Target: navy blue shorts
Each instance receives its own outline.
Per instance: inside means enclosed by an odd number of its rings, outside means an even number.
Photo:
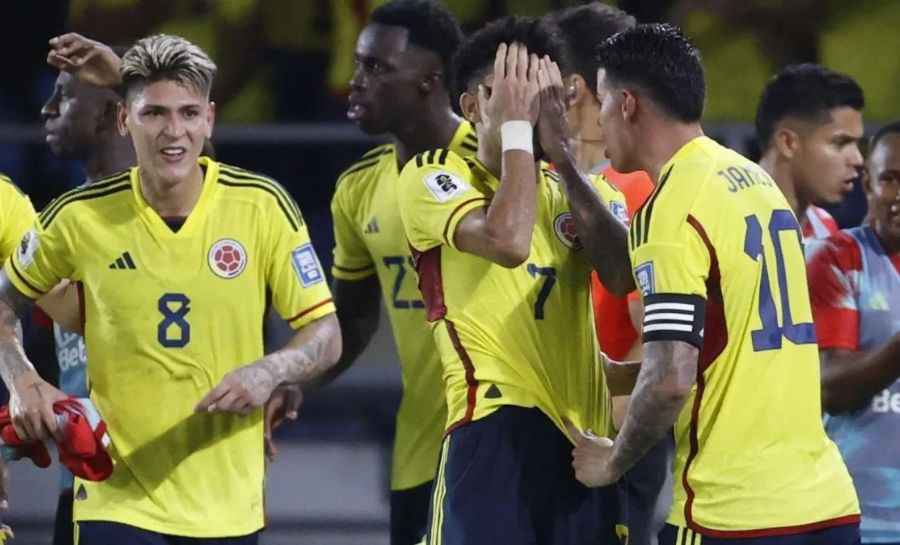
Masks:
[[[670,457],[674,449],[674,440],[669,434],[655,446],[624,475],[619,484],[621,510],[627,523],[628,535],[628,545],[651,545],[665,520],[665,515],[659,516],[658,511],[660,497],[671,469]]]
[[[96,521],[77,522],[77,545],[258,545],[259,532],[244,536],[224,538],[195,538],[162,534],[119,523]]]
[[[507,406],[486,417],[453,430],[444,441],[433,496],[427,538],[428,545],[580,545],[617,544],[616,525],[620,518],[615,487],[589,489],[576,481],[572,465],[572,444],[540,410]]]
[[[426,531],[428,520],[428,513],[433,485],[433,480],[412,488],[400,490],[392,490],[390,494],[390,545],[414,545],[420,542]]]
[[[790,535],[738,538],[719,538],[702,536],[688,529],[677,527],[666,523],[659,535],[659,545],[860,545],[859,523],[855,524],[844,525],[803,533]]]
[[[66,489],[60,493],[54,524],[54,530],[52,542],[53,545],[73,545],[74,541],[73,508],[73,493],[72,489]]]

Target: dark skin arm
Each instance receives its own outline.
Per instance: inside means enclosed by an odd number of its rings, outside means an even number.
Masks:
[[[10,393],[10,407],[13,425],[19,437],[25,440],[43,440],[51,438],[62,439],[52,407],[53,403],[67,396],[42,379],[26,356],[22,344],[22,319],[28,316],[33,302],[19,291],[9,280],[4,271],[0,271],[0,375]]]
[[[900,334],[893,336],[882,346],[876,350],[864,352],[834,349],[820,350],[821,370],[822,400],[823,410],[833,415],[849,412],[863,408],[877,394],[900,378]]]
[[[377,277],[373,275],[358,281],[348,281],[335,278],[332,285],[332,291],[343,338],[343,350],[340,360],[317,380],[313,383],[313,387],[322,387],[332,382],[352,365],[368,345],[378,328],[380,315],[381,292]]]
[[[540,141],[563,181],[562,185],[571,208],[579,238],[584,247],[588,258],[605,288],[617,296],[623,296],[635,289],[627,245],[628,230],[613,214],[597,193],[586,176],[579,171],[575,157],[570,148],[571,131],[566,120],[566,97],[561,75],[558,66],[546,57],[541,60],[542,69],[538,76],[549,80],[541,82],[541,116],[539,120]]]
[[[653,341],[644,344],[645,357],[623,426],[615,441],[586,434],[578,430],[571,430],[576,442],[573,465],[578,480],[588,486],[604,486],[615,482],[668,433],[674,425],[695,383],[699,350],[691,344],[680,341]]]

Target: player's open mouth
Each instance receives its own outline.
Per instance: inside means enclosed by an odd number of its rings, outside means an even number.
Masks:
[[[367,112],[367,107],[361,104],[351,102],[346,114],[348,119],[352,121],[356,121],[363,117]]]
[[[186,149],[182,147],[176,147],[173,146],[169,147],[161,148],[160,152],[166,161],[173,162],[179,161],[184,157],[186,153]]]

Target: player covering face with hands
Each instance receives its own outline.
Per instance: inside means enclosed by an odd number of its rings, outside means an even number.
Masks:
[[[468,37],[456,55],[454,81],[463,115],[476,126],[479,142],[476,157],[462,157],[450,150],[438,149],[417,155],[401,171],[400,212],[413,253],[428,319],[441,358],[448,409],[447,431],[433,493],[428,543],[587,543],[615,540],[616,498],[611,488],[588,490],[576,481],[570,463],[571,446],[564,422],[611,434],[609,395],[595,345],[589,291],[590,263],[585,259],[573,227],[570,208],[554,173],[541,160],[547,147],[546,117],[566,108],[544,108],[555,95],[548,92],[562,48],[557,35],[532,19],[510,17],[496,21]],[[494,514],[487,522],[482,514]]]

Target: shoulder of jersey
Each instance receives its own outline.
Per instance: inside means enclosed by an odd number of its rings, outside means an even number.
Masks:
[[[561,183],[561,178],[560,174],[553,169],[550,164],[545,162],[541,162],[541,172],[547,179],[556,183]]]
[[[672,223],[685,221],[686,207],[690,207],[688,203],[678,203],[683,197],[684,191],[680,191],[672,185],[677,185],[677,177],[672,177],[679,165],[672,165],[664,172],[654,190],[641,207],[634,213],[629,234],[629,246],[632,250],[643,244],[648,242],[652,230],[670,233],[676,232],[678,226]],[[701,189],[697,187],[693,190],[697,192]]]
[[[52,201],[39,215],[39,220],[43,229],[47,229],[58,216],[64,211],[84,205],[91,205],[113,199],[131,189],[130,168],[100,179],[90,184],[82,185],[64,193]]]
[[[274,179],[263,174],[219,162],[219,173],[218,184],[236,190],[253,192],[257,197],[266,201],[277,208],[283,215],[295,232],[304,224],[303,217],[295,201],[284,187]]]
[[[19,188],[17,184],[14,183],[10,177],[1,172],[0,173],[0,184],[5,187],[9,187],[22,196],[26,196],[24,192]]]
[[[336,187],[339,187],[353,181],[362,179],[375,172],[376,165],[381,161],[382,157],[393,153],[394,149],[393,144],[388,143],[376,147],[366,152],[355,162],[338,176]]]
[[[468,170],[472,168],[473,164],[473,159],[469,156],[464,157],[449,149],[445,148],[439,148],[426,151],[418,154],[411,159],[404,168],[405,169],[413,165],[417,168],[432,168],[456,170]]]
[[[467,124],[467,132],[458,146],[458,153],[464,156],[473,155],[478,151],[478,138],[473,125],[468,121],[462,121]]]

